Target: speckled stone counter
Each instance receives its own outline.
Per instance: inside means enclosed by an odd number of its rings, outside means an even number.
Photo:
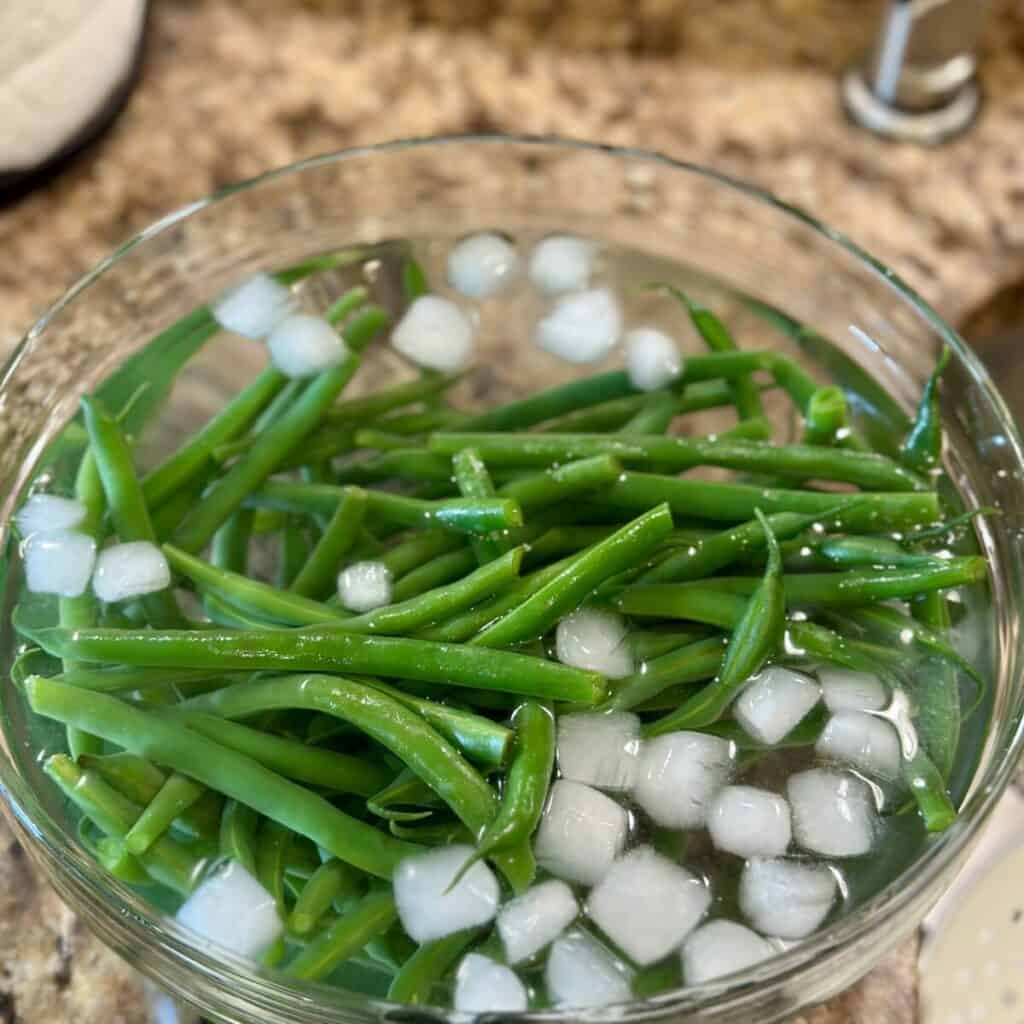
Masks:
[[[79,274],[156,216],[217,187],[310,154],[396,137],[461,131],[554,133],[658,149],[745,177],[816,213],[888,262],[948,316],[959,321],[1024,274],[1024,3],[996,0],[982,64],[989,102],[970,136],[934,152],[884,143],[848,126],[836,102],[836,73],[868,45],[874,4],[860,0],[486,0],[340,0],[301,4],[277,0],[162,0],[154,6],[148,61],[140,86],[113,132],[58,179],[0,214],[0,348],[7,349],[45,305]],[[141,1024],[148,1019],[137,978],[91,936],[32,871],[4,826],[0,825],[0,1022],[24,1024]],[[908,945],[852,991],[804,1017],[805,1024],[911,1024],[916,1016],[913,948]]]

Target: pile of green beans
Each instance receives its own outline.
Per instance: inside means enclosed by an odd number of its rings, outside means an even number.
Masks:
[[[407,1003],[428,1003],[466,950],[497,947],[488,929],[470,930],[416,948],[401,933],[388,881],[403,858],[458,838],[495,866],[508,893],[522,893],[538,876],[531,848],[554,774],[558,715],[571,711],[634,711],[649,737],[684,729],[734,738],[746,757],[759,752],[731,717],[731,704],[748,679],[770,662],[828,664],[870,672],[913,694],[920,745],[905,761],[906,790],[928,831],[945,829],[957,814],[948,786],[961,752],[961,684],[984,691],[984,676],[955,650],[948,592],[985,582],[985,560],[935,550],[966,519],[942,497],[941,361],[901,445],[874,451],[849,419],[858,394],[814,380],[799,364],[774,351],[743,351],[711,310],[675,291],[708,351],[688,359],[678,381],[652,394],[637,392],[621,370],[592,375],[484,410],[456,409],[450,399],[462,377],[427,372],[375,392],[351,395],[363,358],[392,318],[362,286],[343,295],[327,315],[347,340],[344,362],[305,382],[265,369],[159,466],[138,465],[133,441],[146,425],[138,407],[122,418],[111,408],[129,396],[130,374],[82,401],[81,420],[68,427],[82,447],[74,492],[89,514],[80,528],[98,539],[160,543],[176,585],[119,608],[101,608],[92,597],[24,603],[13,625],[32,649],[12,673],[32,711],[67,727],[67,750],[46,751],[45,771],[83,817],[82,833],[107,870],[127,881],[187,896],[220,858],[235,858],[272,893],[287,930],[266,961],[298,979],[330,979],[346,961],[370,958],[391,975],[390,996]],[[561,619],[587,604],[624,615],[637,670],[621,680],[555,660],[552,638]],[[361,614],[343,607],[335,589],[340,570],[367,559],[381,563],[392,579],[392,602]],[[770,388],[785,394],[804,422],[799,444],[773,441],[761,394]],[[157,340],[192,354],[216,332],[200,310]],[[687,418],[704,409],[730,407],[737,413],[736,432],[695,436]],[[812,744],[823,723],[820,711],[779,747]],[[253,575],[254,553],[277,551],[275,582]],[[408,298],[428,290],[423,275],[411,265],[404,276]],[[683,475],[700,466],[731,470],[735,478]],[[284,281],[337,265],[313,261]]]

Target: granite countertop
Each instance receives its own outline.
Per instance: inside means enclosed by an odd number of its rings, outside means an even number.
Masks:
[[[872,33],[874,3],[854,0],[495,0],[162,0],[153,7],[148,59],[142,81],[114,131],[57,180],[0,213],[0,349],[6,349],[59,291],[133,232],[168,210],[234,181],[310,154],[389,138],[460,131],[555,133],[657,149],[750,179],[813,211],[886,261],[954,321],[962,322],[1024,273],[1024,2],[994,0],[982,64],[989,102],[969,136],[935,151],[879,142],[846,124],[836,102],[836,73],[865,49]],[[136,976],[92,937],[33,872],[5,826],[0,823],[0,1022],[24,1024],[143,1024],[147,1019]],[[916,1017],[913,944],[907,945],[849,993],[804,1016],[805,1024],[910,1024]]]

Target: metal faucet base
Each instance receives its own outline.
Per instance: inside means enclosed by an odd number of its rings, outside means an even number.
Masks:
[[[842,78],[840,91],[845,111],[854,121],[879,135],[897,140],[929,145],[939,144],[965,131],[977,117],[982,104],[981,90],[976,81],[971,80],[964,84],[952,100],[942,107],[930,110],[908,111],[895,108],[880,100],[867,83],[862,69],[856,68],[847,71]]]

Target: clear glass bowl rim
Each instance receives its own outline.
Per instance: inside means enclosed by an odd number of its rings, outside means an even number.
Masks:
[[[78,280],[36,320],[0,369],[0,395],[7,386],[29,348],[60,312],[132,250],[230,195],[328,164],[418,149],[448,147],[520,147],[552,152],[584,152],[637,163],[649,163],[732,190],[801,222],[883,280],[949,347],[996,412],[1017,464],[1024,467],[1024,445],[1013,417],[983,364],[957,332],[919,295],[895,273],[840,232],[766,190],[707,167],[648,150],[545,135],[516,134],[480,135],[466,134],[409,138],[350,148],[305,159],[228,186],[165,215],[132,237]],[[969,846],[1010,781],[1024,750],[1023,702],[1019,693],[1012,717],[1013,737],[997,754],[984,777],[975,779],[954,826],[931,844],[914,864],[864,904],[795,948],[723,981],[672,990],[648,999],[587,1011],[545,1011],[513,1016],[521,1021],[603,1021],[650,1014],[658,1016],[727,1009],[734,996],[756,988],[784,985],[817,960],[864,939],[913,904]],[[237,980],[243,992],[258,991],[269,1003],[297,998],[325,1009],[367,1013],[379,1018],[410,1011],[420,1020],[466,1019],[466,1015],[391,1003],[322,984],[286,979],[279,971],[255,970],[250,963],[222,952],[212,953],[173,920],[159,916],[129,888],[106,874],[76,843],[66,844],[67,834],[40,805],[31,789],[5,758],[0,758],[0,794],[24,831],[46,850],[48,861],[75,877],[81,887],[97,894],[133,942],[157,943],[183,967],[196,969],[229,990]],[[504,1015],[487,1015],[494,1022]]]

